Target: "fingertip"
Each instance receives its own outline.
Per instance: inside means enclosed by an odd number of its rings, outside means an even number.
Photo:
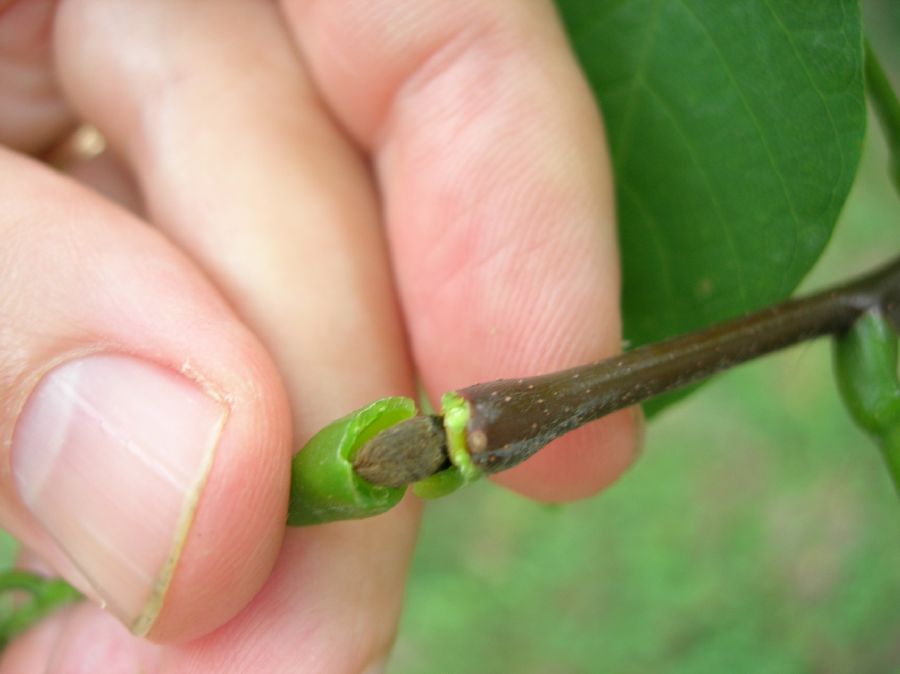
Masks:
[[[642,439],[643,416],[639,406],[620,411],[581,428],[555,441],[521,464],[494,477],[497,482],[520,494],[539,501],[550,503],[568,502],[593,496],[615,482],[627,469],[637,457]]]
[[[4,526],[57,570],[133,630],[159,641],[181,641],[211,630],[231,618],[252,597],[274,562],[284,529],[290,463],[291,415],[282,381],[263,345],[236,317],[195,266],[153,230],[59,176],[0,149],[0,164],[7,205],[1,227],[15,246],[0,262],[14,302],[4,305],[9,330],[1,331],[0,353],[13,354],[0,368],[5,387],[0,429],[9,467],[0,481],[0,515]]]
[[[263,586],[275,563],[285,531],[291,447],[290,412],[277,375],[267,363],[260,366],[252,376],[257,385],[246,399],[230,401],[230,414],[205,486],[199,501],[158,616],[146,636],[156,643],[184,642],[210,632],[226,622],[243,608]]]

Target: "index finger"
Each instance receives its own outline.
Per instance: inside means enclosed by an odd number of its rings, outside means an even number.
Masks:
[[[282,0],[287,16],[321,92],[345,126],[373,154],[383,198],[395,273],[417,367],[430,395],[486,380],[539,374],[615,354],[620,344],[619,277],[611,177],[600,116],[549,1],[504,0],[490,3],[452,0],[404,0],[392,2]],[[516,490],[547,501],[587,496],[616,478],[632,460],[636,443],[634,413],[628,410],[595,423],[555,443],[498,479]]]

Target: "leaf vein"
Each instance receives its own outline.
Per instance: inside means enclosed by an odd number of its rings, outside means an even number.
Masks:
[[[640,198],[640,190],[635,190],[625,178],[619,180],[619,187],[623,195],[629,199],[634,204],[646,223],[648,230],[651,234],[651,239],[659,261],[658,266],[665,281],[662,288],[666,297],[660,297],[660,308],[665,307],[667,311],[671,313],[671,308],[677,306],[677,298],[675,294],[675,283],[669,261],[669,255],[660,232],[662,228],[656,217],[651,212],[647,210]]]
[[[795,231],[801,220],[787,186],[787,182],[777,162],[769,140],[764,132],[759,119],[752,107],[740,82],[736,76],[709,28],[695,9],[689,5],[688,0],[679,0],[680,3],[694,20],[704,33],[717,56],[728,78],[732,83],[746,111],[756,130],[784,196],[786,204],[795,223]],[[792,257],[796,254],[796,237],[793,249],[790,253]]]
[[[779,28],[783,32],[788,43],[812,88],[815,92],[824,108],[836,141],[840,138],[835,120],[830,107],[827,103],[824,94],[814,79],[793,37],[782,19],[775,10],[770,0],[764,0],[764,4],[775,20]],[[839,174],[830,190],[829,209],[830,211],[838,195],[838,186],[843,183],[846,170],[846,158],[843,146],[840,142],[836,142],[839,153]],[[795,227],[794,234],[795,241],[788,264],[784,265],[783,272],[784,277],[788,277],[793,266],[799,244],[799,231]],[[843,3],[839,3],[841,8],[842,16],[846,16]]]
[[[648,22],[648,29],[644,36],[640,51],[637,58],[633,84],[624,106],[621,125],[619,151],[615,162],[621,166],[625,165],[632,143],[632,131],[635,106],[641,86],[646,83],[646,74],[649,58],[655,44],[659,29],[662,8],[666,0],[658,0],[655,6],[653,18]]]
[[[651,87],[647,85],[646,90],[659,104],[661,109],[671,121],[677,134],[682,140],[705,186],[733,257],[735,273],[742,303],[743,310],[750,310],[750,306],[747,297],[741,260],[735,240],[732,228],[724,213],[721,202],[710,177],[709,166],[698,156],[689,136],[686,132],[681,121],[664,98]]]

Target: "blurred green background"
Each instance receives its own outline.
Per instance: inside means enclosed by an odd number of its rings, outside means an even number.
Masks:
[[[390,674],[524,674],[651,673],[882,674],[900,671],[900,505],[873,443],[853,426],[842,408],[831,376],[829,343],[822,339],[725,374],[649,424],[643,457],[614,488],[587,502],[557,507],[538,506],[486,483],[428,506]],[[830,248],[802,287],[811,290],[868,268],[900,252],[900,201],[886,180],[884,140],[872,119],[861,171]],[[871,38],[894,74],[900,72],[900,0],[864,3]]]

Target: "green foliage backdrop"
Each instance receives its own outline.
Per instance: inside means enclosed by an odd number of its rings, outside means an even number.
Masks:
[[[549,509],[486,483],[429,505],[413,568],[400,635],[389,674],[757,674],[891,674],[900,672],[900,535],[897,498],[876,448],[842,409],[829,367],[829,343],[821,340],[719,376],[686,404],[671,408],[649,425],[644,456],[615,486],[595,499]],[[886,178],[883,142],[874,126],[865,164],[830,247],[806,285],[816,288],[884,261],[900,248],[898,204]]]
[[[645,455],[621,481],[598,499],[557,508],[543,507],[484,484],[428,508],[391,673],[474,672],[481,674],[720,674],[727,672],[883,674],[900,671],[900,544],[896,497],[877,451],[842,410],[831,378],[828,344],[820,341],[720,376],[704,393],[649,425]],[[855,174],[865,131],[860,16],[855,0],[557,0],[604,111],[615,165],[624,260],[626,333],[633,344],[653,340],[751,309],[789,294],[815,262],[831,234]],[[900,248],[897,201],[886,179],[884,141],[877,128],[871,128],[866,158],[835,239],[808,283],[813,289],[884,261]],[[866,0],[872,39],[900,72],[900,1]]]
[[[865,130],[861,18],[856,0],[727,0],[558,0],[575,48],[603,107],[615,169],[624,273],[625,337],[636,346],[758,308],[788,295],[815,263],[829,238],[856,173]]]

